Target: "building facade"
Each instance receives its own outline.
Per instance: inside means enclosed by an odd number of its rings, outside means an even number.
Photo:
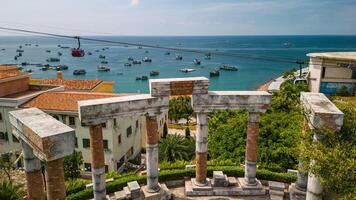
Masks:
[[[310,53],[306,55],[310,57],[309,68],[309,84],[311,92],[318,92],[326,94],[334,94],[342,88],[346,89],[350,95],[355,95],[356,90],[356,52],[332,52],[328,53]]]

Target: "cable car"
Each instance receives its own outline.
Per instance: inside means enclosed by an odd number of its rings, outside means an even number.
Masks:
[[[72,53],[71,53],[73,57],[82,57],[86,54],[85,53],[83,49],[80,49],[80,38],[78,37],[74,37],[77,38],[78,42],[78,48],[74,48],[72,49]]]

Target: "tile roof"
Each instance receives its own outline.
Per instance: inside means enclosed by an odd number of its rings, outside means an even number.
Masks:
[[[78,106],[77,101],[84,100],[96,99],[122,96],[135,95],[133,94],[121,94],[107,93],[85,92],[47,92],[38,96],[24,104],[20,107],[28,108],[29,107],[36,107],[40,109],[49,110],[68,111],[77,112],[78,110]]]
[[[11,72],[7,71],[0,71],[0,79],[9,78],[9,77],[13,77],[25,74],[27,74],[22,72],[16,71]]]
[[[94,88],[102,82],[101,80],[86,80],[62,79],[64,80],[58,79],[42,79],[37,83],[39,84],[43,84],[60,85],[64,85],[65,89],[68,90],[91,90]]]

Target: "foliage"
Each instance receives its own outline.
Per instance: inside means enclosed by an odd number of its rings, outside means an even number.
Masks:
[[[186,138],[190,138],[190,131],[189,127],[186,127],[185,130],[185,136]]]
[[[164,124],[162,138],[166,138],[168,134],[168,129],[166,121]]]
[[[356,196],[356,134],[356,108],[351,104],[347,104],[347,98],[336,98],[334,101],[337,106],[344,114],[344,124],[340,132],[335,132],[328,130],[320,130],[317,132],[323,136],[320,142],[305,141],[303,148],[304,162],[313,161],[313,165],[307,165],[308,169],[314,173],[320,180],[326,191],[330,191],[338,194],[341,198],[348,199]],[[349,99],[354,101],[355,97]],[[313,138],[310,134],[308,138]]]
[[[177,121],[183,118],[184,119],[186,119],[187,123],[185,124],[189,125],[190,118],[193,116],[193,109],[191,105],[191,100],[190,96],[181,96],[174,98],[170,99],[169,104],[169,109],[168,113],[169,119]]]
[[[336,91],[336,95],[339,96],[350,96],[350,94],[347,87],[344,85]]]
[[[13,168],[13,163],[11,161],[11,154],[9,153],[5,153],[0,156],[0,170],[4,172],[6,175],[8,179],[8,181],[11,181],[11,172]]]
[[[177,160],[190,160],[194,157],[195,149],[195,141],[191,138],[186,138],[182,136],[175,134],[173,135],[169,135],[165,138],[161,139],[159,145],[159,157],[160,161],[169,161],[173,162]]]
[[[74,151],[73,154],[70,155],[65,157],[64,162],[64,174],[66,179],[72,179],[79,178],[80,176],[80,167],[83,163],[83,157],[80,151]]]
[[[81,179],[70,179],[65,181],[65,187],[67,195],[78,192],[85,189],[86,188],[86,184],[88,184],[92,181]]]
[[[279,112],[289,112],[296,111],[300,108],[298,107],[299,103],[300,92],[304,91],[308,91],[308,85],[304,83],[300,82],[295,85],[293,85],[292,81],[286,81],[281,87],[280,91],[278,93],[274,93],[273,95],[271,104],[272,110]]]
[[[177,160],[179,161],[171,162],[163,161],[159,163],[159,167],[161,170],[174,169],[185,169],[186,164],[187,165],[192,165],[196,163],[193,161],[187,161]],[[207,161],[207,163],[208,166],[237,166],[237,163],[236,163],[231,160],[211,160]]]
[[[189,177],[195,177],[195,169],[175,169],[173,170],[161,170],[159,173],[159,178],[160,182],[172,180],[178,180],[183,179]],[[114,181],[106,185],[106,189],[107,193],[112,193],[116,191],[120,190],[127,185],[127,182],[136,181],[140,184],[146,184],[146,176],[132,175],[128,175],[130,176],[125,176]],[[296,176],[293,174],[281,173],[271,172],[267,170],[260,170],[258,169],[256,174],[257,178],[265,180],[271,180],[284,182],[289,183],[296,181]],[[209,166],[207,172],[208,176],[212,176],[214,171],[223,171],[229,176],[241,177],[244,175],[244,171],[242,167],[236,166]],[[93,197],[93,188],[88,188],[66,197],[69,200],[80,200],[89,199]]]
[[[1,183],[0,184],[0,199],[7,200],[22,200],[26,193],[22,190],[20,185],[17,185],[15,184],[11,181],[5,181]]]

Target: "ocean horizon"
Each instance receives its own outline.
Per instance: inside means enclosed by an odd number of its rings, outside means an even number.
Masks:
[[[68,65],[69,69],[63,71],[63,79],[97,79],[115,82],[115,92],[148,93],[148,81],[135,79],[139,76],[147,76],[151,78],[162,78],[185,77],[203,76],[210,79],[209,90],[253,90],[263,83],[278,76],[286,70],[300,67],[292,62],[299,59],[308,60],[307,53],[316,52],[356,51],[356,35],[238,35],[196,36],[86,36],[88,37],[108,40],[151,45],[157,45],[161,47],[171,47],[222,53],[227,54],[238,54],[239,56],[230,56],[212,55],[210,60],[205,59],[204,54],[185,52],[170,51],[170,55],[165,55],[166,50],[147,48],[138,49],[134,46],[127,46],[113,44],[82,41],[81,46],[86,52],[85,57],[77,58],[70,56],[70,49],[62,49],[57,45],[66,46],[73,48],[78,46],[75,39],[67,39],[37,36],[0,36],[0,64],[20,64],[25,62],[35,64]],[[56,78],[56,70],[41,71],[39,67],[32,66],[23,66],[24,70],[32,69],[32,78]],[[220,71],[220,77],[209,77],[209,72],[223,64],[237,66],[239,71]],[[145,56],[151,58],[152,62],[128,67],[124,66],[129,56],[141,61]],[[104,55],[107,62],[106,66],[110,68],[110,72],[98,72],[97,68],[100,64],[99,55]],[[87,71],[86,75],[76,76],[72,75],[74,69],[83,69]],[[22,56],[15,60],[16,51],[21,44],[23,51]],[[45,60],[51,57],[60,58],[60,62],[49,63]],[[178,71],[183,68],[191,68],[196,70],[190,73],[185,73]],[[150,71],[159,71],[159,76],[150,77]],[[193,65],[193,59],[201,59],[201,65]],[[184,58],[180,61],[175,59],[176,53]],[[288,62],[275,61],[277,60],[288,60]],[[58,56],[58,52],[62,52],[62,56]],[[28,47],[24,44],[33,44]],[[52,51],[48,54],[46,50]],[[93,55],[88,55],[89,51]]]

